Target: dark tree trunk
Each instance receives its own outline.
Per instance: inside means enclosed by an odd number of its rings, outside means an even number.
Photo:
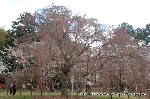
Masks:
[[[70,95],[70,87],[71,89],[70,85],[71,87],[70,82],[70,78],[68,74],[70,72],[65,73],[67,72],[64,73],[64,71],[61,76],[62,88],[61,96],[62,94],[62,96],[66,96]]]

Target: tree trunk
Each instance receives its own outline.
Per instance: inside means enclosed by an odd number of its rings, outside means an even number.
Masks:
[[[69,73],[62,73],[61,77],[62,81],[61,79],[62,83],[62,90],[61,94],[62,96],[66,96],[70,95],[70,78],[68,74]]]

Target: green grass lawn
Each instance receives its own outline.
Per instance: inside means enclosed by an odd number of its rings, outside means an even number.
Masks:
[[[8,95],[10,96],[0,96],[0,99],[37,99],[35,98],[33,97],[35,96],[27,95],[20,95],[22,96],[18,95],[12,96]],[[93,98],[91,99],[111,99],[110,97],[111,96],[100,96],[97,98],[94,97],[92,96],[86,96],[89,97],[93,97]],[[123,96],[121,97],[117,97],[115,95],[112,99],[128,99],[128,97]],[[129,99],[147,99],[149,98],[143,97],[130,97]],[[39,97],[37,95],[35,97]],[[42,97],[43,96],[38,95],[41,97]],[[66,99],[71,99],[69,98],[68,98]],[[58,99],[57,97],[56,99]],[[78,97],[77,99],[79,99]],[[45,95],[44,94],[44,96],[45,96]],[[43,98],[40,98],[41,99]],[[46,97],[46,99],[47,99],[47,98]],[[51,99],[51,98],[50,97],[50,99]],[[55,98],[54,97],[54,99],[55,99]],[[39,99],[39,98],[38,98],[38,99]]]
[[[0,99],[34,99],[34,96],[25,95],[23,96],[15,95],[17,96],[1,96]],[[104,96],[102,97],[98,97],[98,98],[99,99],[110,99],[110,97],[106,97]],[[125,98],[113,97],[113,99],[128,99],[126,98]],[[93,99],[97,99],[97,98],[93,98]],[[36,95],[36,97],[37,97],[37,96]],[[36,99],[36,98],[35,97],[35,99]],[[54,97],[54,99],[55,99],[55,98]]]
[[[7,95],[7,90],[4,89],[0,89],[0,99],[34,99],[34,96],[39,97],[37,96],[41,96],[41,92],[39,91],[33,91],[32,96],[31,95],[31,91],[27,90],[23,90],[21,93],[21,94],[20,96],[20,91],[18,90],[15,96],[9,95]],[[60,92],[43,92],[43,96],[55,96],[56,94],[56,96],[60,95]],[[129,99],[147,99],[146,96],[138,97],[132,96],[131,95]],[[113,96],[113,99],[128,99],[128,97],[126,96],[120,96],[122,97],[117,96]],[[98,99],[111,99],[110,96],[98,96]],[[93,97],[94,96],[87,96],[89,97]],[[72,94],[75,95],[75,94],[76,93]],[[94,99],[96,98],[92,98]]]
[[[51,96],[56,95],[60,95],[62,93],[58,92],[44,92],[43,90],[42,94],[45,95],[53,95]],[[9,96],[9,90],[8,93],[6,89],[0,89],[0,96],[7,96],[7,92],[8,94]],[[21,90],[21,95],[31,95],[31,91],[29,90],[23,90],[22,92]],[[41,95],[41,92],[39,91],[34,91],[33,90],[32,95]],[[16,95],[20,95],[20,90],[17,90],[17,91]]]
[[[37,99],[48,99],[48,98],[42,98],[45,97],[51,97],[51,95],[47,96],[49,95],[42,95],[44,96],[38,95],[33,96],[35,95],[31,96],[32,95],[19,95],[11,96],[13,95],[10,95],[6,96],[0,96],[0,99],[36,99],[38,98],[36,97],[41,97]],[[111,96],[100,96],[96,97],[92,96],[83,96],[84,97],[92,97],[87,99],[92,99],[90,98],[95,99],[110,99],[112,98],[109,97]],[[128,97],[126,96],[122,96],[120,97],[116,96],[112,96],[114,97],[111,99],[123,99],[127,99],[129,98]],[[143,97],[133,97],[135,96],[131,97],[129,99],[148,99],[149,98]],[[60,98],[49,98],[51,99],[62,99]],[[68,99],[72,99],[72,98],[65,98]],[[77,98],[78,99],[83,99],[81,98]],[[81,97],[82,97],[82,96],[78,96]],[[77,96],[73,96],[75,97]],[[76,98],[74,98],[73,98],[74,99]]]
[[[37,95],[35,97],[30,95],[22,95],[20,96],[20,95],[10,96],[10,95],[9,96],[0,96],[0,99],[37,99],[37,97],[41,97],[41,98],[38,98],[38,99],[48,99],[48,98],[42,98],[42,97],[45,97],[45,95],[44,96],[38,96]],[[91,98],[88,98],[88,99],[111,99],[110,96],[100,96],[96,98],[96,97],[90,96]],[[129,99],[148,99],[148,98],[145,98],[144,97],[142,98],[142,97],[131,97]],[[112,99],[128,99],[127,97],[114,97]],[[61,99],[61,98],[55,98],[54,97],[49,99]],[[72,98],[66,98],[66,99],[72,99]],[[51,97],[51,96],[46,96],[46,97]],[[82,98],[77,98],[77,99],[82,99]],[[73,99],[75,99],[74,97]],[[85,96],[84,96],[85,97]],[[88,96],[89,97],[89,96]],[[93,97],[93,98],[92,98]],[[63,98],[64,99],[64,98]]]
[[[0,99],[34,99],[33,96],[25,95],[23,96],[17,95],[15,96],[0,96]]]

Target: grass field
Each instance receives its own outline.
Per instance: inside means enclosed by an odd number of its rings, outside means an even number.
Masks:
[[[59,97],[55,96],[57,97],[53,96],[55,97],[49,96],[35,96],[27,95],[23,95],[19,96],[21,95],[18,95],[14,96],[1,96],[0,99],[107,99],[111,99],[110,97],[111,96],[104,96],[94,97],[90,96],[91,97],[89,98],[89,96],[83,96],[85,97],[83,98],[79,97],[81,98],[74,96],[74,98],[67,98],[69,97],[65,98],[64,97],[62,98]],[[133,97],[129,98],[130,99],[149,99],[145,97],[146,98],[142,97],[144,98],[140,97]],[[128,99],[127,97],[113,97],[112,99]]]
[[[42,95],[44,96],[38,95],[32,95],[34,96],[28,95],[14,95],[16,96],[7,95],[3,96],[5,95],[1,96],[0,95],[0,99],[61,99],[60,97],[62,96],[56,95],[57,96],[47,95]],[[98,97],[90,96],[72,96],[71,98],[67,98],[69,97],[65,98],[63,97],[62,99],[110,99],[112,98],[109,96],[96,96]],[[135,97],[133,96],[129,98],[126,96],[117,97],[119,96],[113,96],[113,98],[112,99],[149,99],[145,97],[147,96],[139,97]],[[73,97],[75,98],[72,98]],[[89,98],[86,98],[87,97]]]
[[[18,95],[14,96],[0,96],[0,99],[34,99],[34,97],[32,96],[27,95],[21,96]]]
[[[27,90],[22,91],[20,96],[20,91],[18,90],[15,96],[9,95],[9,92],[7,96],[7,90],[0,90],[0,99],[60,99],[61,95],[60,97],[60,92],[44,92],[42,93],[43,95],[41,96],[41,92],[39,91],[33,91],[32,94],[31,96],[31,91]],[[61,98],[64,99],[110,99],[112,98],[109,96],[96,96],[98,97],[90,96],[77,96],[76,98],[75,94],[75,92],[73,97],[75,98]],[[126,96],[120,96],[122,97],[117,96],[113,96],[113,97],[112,99],[149,99],[145,96],[141,96],[143,97],[138,96],[134,97],[136,96],[130,96],[129,98]],[[81,97],[82,98],[77,98],[77,97]],[[55,96],[57,97],[54,97]],[[87,97],[89,98],[86,98]]]
[[[73,96],[69,97],[65,98],[67,97],[56,96],[52,96],[48,95],[50,96],[45,95],[43,96],[37,95],[33,96],[29,95],[17,95],[13,96],[7,95],[9,96],[0,96],[0,99],[111,99],[111,97],[109,96],[100,96],[96,97],[92,96]],[[127,98],[129,97],[122,97],[124,96],[120,97],[114,96],[113,97],[112,99],[148,99],[150,98],[142,97],[133,97]]]

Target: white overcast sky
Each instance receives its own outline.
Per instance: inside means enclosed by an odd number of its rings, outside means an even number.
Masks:
[[[150,8],[149,3],[150,5],[150,0],[0,0],[0,27],[4,27],[8,30],[11,26],[13,20],[17,20],[15,19],[20,16],[18,15],[25,11],[29,12],[34,13],[37,9],[45,7],[54,3],[54,5],[59,5],[66,6],[70,9],[75,13],[78,13],[82,15],[87,14],[88,17],[97,18],[100,22],[111,25],[117,25],[123,22],[127,22],[135,27],[145,27],[146,24],[150,23]]]

